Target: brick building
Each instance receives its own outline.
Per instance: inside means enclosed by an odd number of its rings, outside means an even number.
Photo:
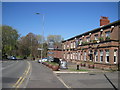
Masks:
[[[61,47],[63,46],[59,45],[61,46],[54,46],[53,49],[48,49],[48,55],[47,53],[48,57],[49,58],[62,58],[63,56],[62,52],[62,48]]]
[[[69,62],[69,61],[74,62],[79,62],[83,63],[84,62],[88,67],[88,64],[92,62],[96,68],[107,69],[117,69],[118,63],[118,56],[119,44],[120,46],[119,40],[120,34],[118,35],[120,28],[120,20],[110,23],[110,20],[109,22],[108,17],[101,17],[100,22],[100,27],[90,31],[84,33],[71,38],[66,40],[62,41],[62,48],[63,48],[61,52],[63,56],[61,57],[63,58]]]

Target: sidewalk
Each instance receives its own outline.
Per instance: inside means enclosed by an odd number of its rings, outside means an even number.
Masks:
[[[79,64],[79,70],[77,70],[77,64],[69,62],[68,61],[67,67],[68,65],[68,69],[60,69],[60,71],[53,71],[56,73],[88,73],[93,72],[98,73],[111,72],[109,71],[97,69],[94,68],[94,69],[86,67],[81,67]]]
[[[113,72],[97,69],[92,69],[85,67],[81,67],[79,68],[84,70],[82,71],[77,71],[76,68],[77,70],[77,65],[73,63],[68,63],[68,69],[65,70],[61,69],[59,70],[61,71],[55,71],[53,72],[67,84],[65,85],[71,86],[73,88],[102,88],[100,89],[105,88],[108,90],[109,88],[113,88],[112,83],[117,89],[118,87],[118,72],[116,71],[117,72]],[[86,70],[88,71],[83,71]]]
[[[31,60],[32,70],[29,78],[29,82],[27,84],[26,88],[66,88],[63,83],[59,81],[57,77],[52,71],[53,70],[51,70],[47,67],[40,63],[37,63],[33,61],[33,63]]]

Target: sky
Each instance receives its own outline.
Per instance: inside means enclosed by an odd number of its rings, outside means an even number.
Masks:
[[[17,30],[22,35],[20,36],[24,36],[31,32],[35,34],[39,34],[41,35],[43,30],[42,25],[43,27],[43,20],[42,15],[44,15],[44,36],[46,37],[49,35],[61,35],[65,40],[77,35],[81,34],[83,33],[100,27],[100,17],[103,16],[109,17],[110,22],[114,22],[114,21],[118,20],[118,2],[3,2],[2,5],[2,24],[4,25],[8,25],[12,27]],[[36,13],[38,12],[42,14],[37,15]]]

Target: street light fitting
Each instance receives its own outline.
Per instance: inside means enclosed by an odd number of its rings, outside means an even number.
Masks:
[[[37,13],[35,14],[39,14],[41,13]]]

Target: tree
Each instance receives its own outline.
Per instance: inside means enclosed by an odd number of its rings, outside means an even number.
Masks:
[[[61,48],[61,41],[64,39],[60,36],[62,35],[50,35],[47,37],[47,41],[48,43],[52,40],[54,43],[54,47],[57,48]]]
[[[32,33],[28,33],[27,35],[20,38],[19,41],[19,51],[18,49],[19,54],[23,56],[28,56],[35,57],[39,54],[38,53],[37,49],[39,45],[38,44],[38,40],[37,35],[36,35]]]
[[[15,55],[16,54],[17,46],[17,41],[20,35],[19,35],[17,30],[12,28],[13,27],[7,26],[2,26],[2,46],[3,44],[2,51],[3,56],[4,55],[8,54],[6,55]]]

